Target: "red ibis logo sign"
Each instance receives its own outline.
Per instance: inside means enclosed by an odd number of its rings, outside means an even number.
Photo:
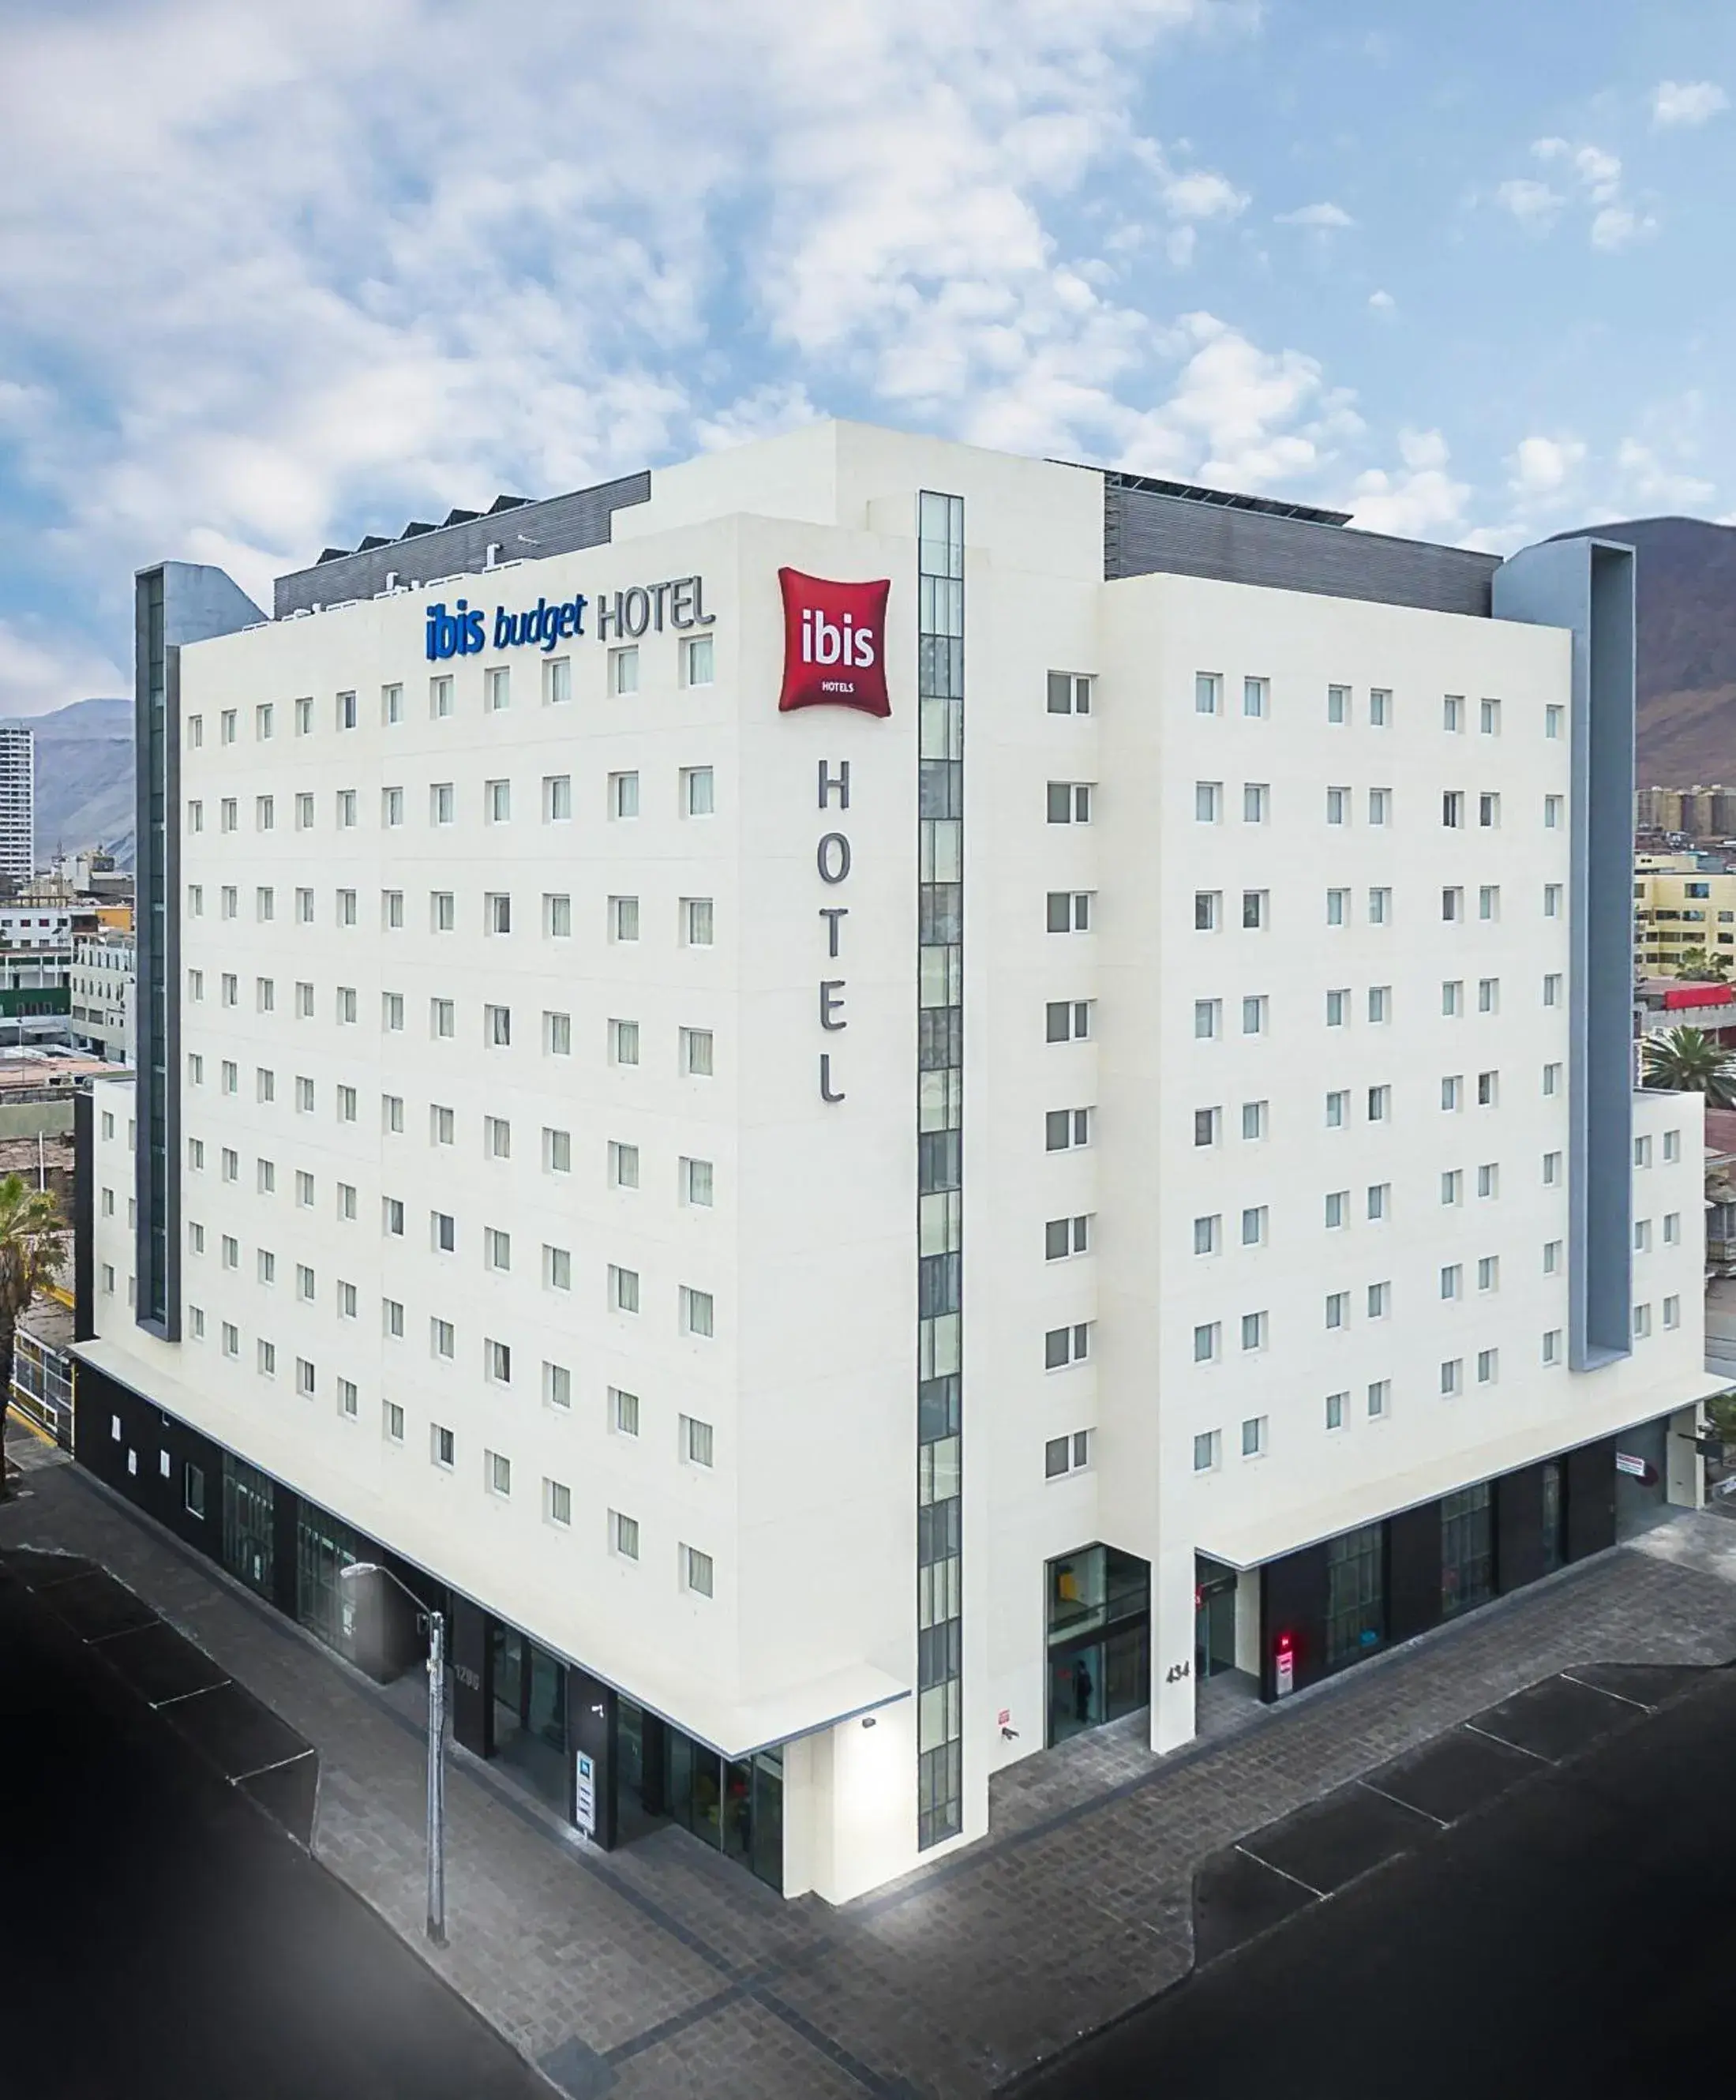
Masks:
[[[779,712],[817,705],[844,706],[883,718],[890,713],[885,675],[884,620],[890,580],[851,583],[817,578],[786,567],[778,571],[785,618],[784,673]]]

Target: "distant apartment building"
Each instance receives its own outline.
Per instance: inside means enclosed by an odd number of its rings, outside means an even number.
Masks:
[[[76,1043],[111,1062],[131,1064],[134,1053],[134,997],[136,981],[135,944],[132,934],[106,933],[99,937],[81,937],[73,942],[70,976],[70,1030]]]
[[[11,726],[0,728],[0,873],[18,883],[28,882],[34,867],[34,733],[28,726]]]
[[[1656,832],[1695,838],[1736,838],[1736,792],[1716,783],[1710,787],[1698,786],[1681,790],[1654,787],[1640,789],[1636,795],[1636,826],[1640,832]]]
[[[1685,959],[1722,960],[1726,967],[1736,968],[1736,874],[1702,864],[1710,855],[1637,855],[1634,879],[1635,956],[1642,971],[1651,975],[1679,975]]]

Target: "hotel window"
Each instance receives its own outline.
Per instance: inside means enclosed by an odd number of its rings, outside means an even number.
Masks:
[[[438,719],[451,717],[454,711],[454,682],[452,677],[443,675],[431,677],[430,682],[430,712],[431,718]]]
[[[1542,1337],[1542,1360],[1546,1365],[1558,1363],[1562,1359],[1562,1330],[1547,1330]]]
[[[1329,1090],[1325,1096],[1324,1125],[1329,1128],[1346,1127],[1349,1123],[1350,1098],[1348,1090]]]
[[[386,828],[400,827],[404,822],[404,794],[402,787],[386,787],[382,791],[382,824]]]
[[[1372,788],[1368,792],[1368,820],[1371,827],[1384,827],[1389,823],[1391,805],[1391,791],[1385,788]]]
[[[684,814],[690,817],[708,816],[715,813],[713,768],[709,766],[681,769],[680,776],[681,810]]]
[[[261,1338],[256,1343],[258,1370],[261,1376],[275,1377],[276,1363],[275,1343]]]
[[[354,1086],[341,1085],[336,1088],[337,1116],[338,1122],[354,1123],[357,1119],[357,1092]]]
[[[275,1072],[268,1068],[256,1068],[256,1100],[262,1104],[275,1103]]]
[[[1214,1470],[1219,1463],[1220,1434],[1216,1430],[1196,1434],[1193,1439],[1193,1469],[1196,1473]]]
[[[1244,1140],[1258,1140],[1265,1139],[1267,1132],[1267,1102],[1262,1101],[1244,1102],[1241,1106],[1241,1135]]]
[[[639,690],[639,652],[636,645],[610,649],[608,660],[608,690],[615,696],[625,696],[637,694]]]
[[[456,1447],[455,1432],[450,1428],[435,1424],[431,1426],[430,1454],[432,1462],[443,1469],[451,1470],[455,1463]]]
[[[404,924],[404,895],[401,889],[390,889],[382,892],[382,924],[386,930],[402,930]]]
[[[438,783],[430,787],[430,822],[436,826],[449,826],[456,820],[456,791],[453,783]]]
[[[1443,1076],[1440,1084],[1440,1105],[1443,1111],[1455,1112],[1461,1109],[1463,1103],[1463,1075]]]
[[[1219,1141],[1221,1110],[1218,1107],[1195,1110],[1193,1115],[1193,1141],[1196,1147],[1215,1145]]]
[[[1328,1027],[1342,1027],[1346,1025],[1348,1017],[1350,995],[1348,989],[1328,989],[1325,995],[1325,1021]]]
[[[1483,1294],[1499,1290],[1500,1273],[1500,1260],[1498,1256],[1491,1255],[1480,1258],[1478,1264],[1478,1290]]]
[[[351,1420],[356,1419],[359,1414],[359,1390],[355,1382],[341,1377],[337,1382],[338,1408],[341,1414]]]
[[[572,815],[572,785],[571,774],[545,776],[543,782],[544,816],[546,822],[562,822],[570,820]]]
[[[1479,1165],[1478,1171],[1478,1194],[1480,1198],[1490,1199],[1499,1196],[1499,1167],[1495,1162]]]
[[[509,1120],[491,1115],[485,1115],[483,1121],[484,1153],[486,1158],[500,1159],[509,1158],[511,1152],[511,1127]]]
[[[1565,808],[1565,798],[1558,794],[1545,795],[1544,804],[1544,822],[1546,828],[1558,828],[1562,825]]]
[[[485,1482],[489,1492],[502,1498],[509,1497],[511,1490],[511,1470],[509,1459],[502,1454],[488,1451],[485,1455]]]
[[[1261,824],[1267,822],[1269,808],[1269,786],[1266,783],[1248,783],[1243,786],[1243,820],[1245,823]]]
[[[1672,1295],[1663,1299],[1663,1325],[1667,1330],[1680,1326],[1680,1296]]]
[[[1483,885],[1479,889],[1478,898],[1479,920],[1485,921],[1497,921],[1500,917],[1500,892],[1498,885]]]
[[[698,1207],[712,1207],[713,1201],[713,1166],[711,1161],[683,1157],[679,1164],[681,1198],[685,1203]]]
[[[357,1216],[358,1193],[355,1185],[340,1182],[337,1185],[337,1209],[339,1220],[354,1222]]]
[[[296,1365],[296,1386],[297,1393],[302,1396],[312,1396],[315,1391],[315,1374],[314,1365],[308,1360],[297,1357]]]
[[[549,938],[566,938],[571,937],[572,922],[571,895],[564,893],[545,893],[544,899],[544,932]]]
[[[313,1114],[315,1107],[315,1083],[311,1078],[298,1075],[296,1083],[296,1104],[298,1113]]]
[[[1651,1331],[1651,1307],[1647,1304],[1635,1306],[1632,1310],[1632,1330],[1635,1339],[1646,1339],[1650,1337]]]
[[[1250,995],[1243,997],[1241,1004],[1241,1032],[1244,1036],[1261,1035],[1267,1031],[1268,1002],[1266,995]]]
[[[636,1190],[640,1185],[640,1157],[638,1145],[610,1140],[607,1146],[608,1180],[610,1186]],[[547,1134],[552,1137],[557,1134],[552,1132]]]
[[[237,1094],[239,1087],[237,1064],[232,1061],[224,1060],[221,1064],[221,1089],[225,1095],[232,1096]]]
[[[1389,1280],[1370,1283],[1367,1288],[1367,1312],[1369,1319],[1382,1319],[1390,1316],[1391,1307],[1391,1285]]]
[[[201,833],[203,827],[203,801],[198,798],[190,798],[187,803],[187,827],[190,833]]]
[[[339,828],[355,828],[358,823],[358,796],[355,789],[346,789],[336,792],[336,822]]]
[[[1217,999],[1201,999],[1194,1003],[1194,1034],[1196,1039],[1215,1039],[1220,1034],[1221,1001]]]
[[[188,717],[187,723],[187,742],[189,748],[203,748],[203,719],[201,715],[194,714]]]
[[[1445,695],[1443,703],[1443,726],[1444,730],[1450,733],[1461,733],[1465,727],[1464,716],[1465,703],[1462,696]]]
[[[270,923],[275,920],[275,889],[271,886],[260,886],[256,889],[256,920],[260,923]]]
[[[275,798],[270,794],[256,796],[256,829],[261,832],[268,832],[275,829]]]
[[[1240,1432],[1240,1453],[1245,1458],[1262,1455],[1267,1449],[1268,1418],[1263,1416],[1243,1419]]]
[[[1328,1431],[1340,1430],[1345,1426],[1349,1396],[1349,1393],[1342,1392],[1327,1395],[1325,1401],[1325,1426]]]
[[[1270,893],[1264,890],[1245,890],[1242,894],[1242,924],[1245,929],[1258,929],[1267,925],[1269,920],[1268,898]]]
[[[1216,930],[1219,924],[1221,892],[1196,892],[1194,898],[1194,926],[1196,930]]]
[[[637,1520],[619,1511],[610,1511],[608,1514],[610,1549],[622,1557],[637,1561],[640,1556],[640,1530]]]
[[[382,1232],[386,1236],[402,1238],[404,1233],[404,1206],[401,1199],[385,1196],[381,1200],[382,1210]]]
[[[714,1595],[714,1564],[712,1556],[694,1547],[683,1544],[681,1548],[683,1586],[689,1591],[709,1598]]]
[[[1329,685],[1327,690],[1326,718],[1329,725],[1346,726],[1350,719],[1351,688],[1343,685]]]
[[[490,1382],[504,1384],[510,1383],[512,1374],[510,1345],[495,1339],[484,1339],[484,1375]]]
[[[237,711],[233,708],[223,710],[220,717],[221,741],[227,745],[234,743],[236,740]]]
[[[1217,715],[1220,711],[1223,680],[1220,674],[1196,673],[1195,681],[1195,711],[1201,715]],[[1053,682],[1056,674],[1051,673],[1051,711],[1067,712],[1064,708],[1056,711],[1054,707]]]
[[[1217,1361],[1220,1352],[1221,1326],[1218,1322],[1197,1324],[1193,1330],[1192,1359],[1197,1365]],[[1064,1337],[1068,1330],[1056,1330]]]
[[[1479,826],[1487,828],[1500,827],[1500,794],[1485,792],[1478,795]]]
[[[238,891],[236,885],[226,885],[222,887],[220,896],[221,917],[227,921],[232,921],[236,918],[238,911]]]
[[[641,1406],[638,1395],[611,1387],[609,1390],[609,1412],[610,1427],[615,1433],[637,1437],[641,1428]]]
[[[403,688],[400,683],[390,683],[383,686],[381,690],[381,719],[384,725],[389,726],[400,723],[403,718]]]
[[[1086,1109],[1046,1112],[1045,1120],[1046,1150],[1051,1152],[1086,1146],[1091,1141],[1091,1110]]]
[[[504,780],[492,780],[485,783],[485,820],[491,824],[504,824],[510,820],[510,782]]]
[[[488,936],[508,935],[511,930],[511,901],[509,894],[503,893],[487,893],[484,898],[484,929]]]
[[[1245,677],[1243,682],[1243,712],[1245,718],[1255,719],[1264,718],[1268,712],[1269,699],[1269,681],[1262,677]]]
[[[1459,791],[1443,792],[1442,801],[1442,822],[1444,827],[1452,828],[1463,827],[1465,811],[1465,796]]]
[[[640,1061],[639,1024],[636,1021],[610,1018],[608,1023],[608,1044],[610,1063],[622,1066],[637,1066]]]
[[[456,1248],[456,1221],[452,1214],[434,1211],[430,1214],[430,1239],[433,1250],[438,1252],[453,1252]]]
[[[570,1292],[571,1286],[571,1255],[569,1250],[545,1243],[543,1248],[543,1280],[545,1288]]]
[[[1091,931],[1092,893],[1046,893],[1046,931],[1052,933]]]
[[[1392,992],[1390,986],[1376,986],[1368,987],[1367,997],[1368,1021],[1372,1024],[1381,1025],[1390,1021],[1392,1009]]]
[[[1093,679],[1089,676],[1082,676],[1051,670],[1046,675],[1047,711],[1051,713],[1086,715],[1091,712]]]
[[[456,1141],[456,1112],[450,1107],[435,1105],[430,1108],[430,1143],[434,1145],[452,1145]]]
[[[681,1071],[686,1074],[698,1076],[714,1076],[713,1033],[708,1030],[683,1028],[679,1032]]]
[[[382,1403],[382,1432],[386,1440],[400,1445],[404,1441],[405,1430],[404,1412],[401,1405],[390,1401]]]
[[[1681,1133],[1679,1130],[1671,1130],[1663,1134],[1663,1158],[1667,1163],[1678,1162],[1680,1156]]]
[[[1219,1251],[1221,1215],[1214,1214],[1195,1218],[1192,1228],[1192,1247],[1196,1255],[1213,1255]],[[1046,1260],[1064,1258],[1071,1253],[1071,1220],[1064,1219],[1050,1222],[1046,1227]]]
[[[1214,825],[1221,820],[1223,792],[1221,783],[1201,781],[1195,783],[1196,821]],[[1066,790],[1062,789],[1063,801],[1060,815],[1055,815],[1055,783],[1050,783],[1050,821],[1064,823],[1068,820],[1064,799]]]
[[[640,1279],[637,1273],[615,1264],[609,1264],[607,1274],[609,1304],[613,1309],[637,1315],[640,1308]]]
[[[297,735],[311,735],[313,726],[314,703],[311,695],[297,698],[294,703],[294,730]]]
[[[1324,1325],[1328,1330],[1342,1330],[1350,1325],[1350,1295],[1347,1290],[1328,1294],[1324,1300]]]
[[[1558,1185],[1562,1180],[1562,1154],[1559,1150],[1546,1153],[1543,1157],[1543,1180],[1544,1185]]]
[[[220,829],[226,833],[233,833],[238,828],[238,804],[236,798],[226,797],[222,799],[220,805]]]
[[[546,1054],[559,1056],[570,1056],[571,1049],[571,1021],[570,1014],[548,1010],[544,1015],[544,1045]]]
[[[1328,1192],[1324,1198],[1324,1223],[1328,1229],[1340,1229],[1347,1223],[1349,1194],[1347,1191]]]
[[[1451,886],[1442,889],[1442,919],[1447,922],[1458,922],[1462,920],[1464,915],[1464,893],[1461,887]]]
[[[311,887],[298,887],[295,893],[296,923],[311,925],[315,920],[315,892]],[[234,893],[225,890],[226,905]],[[232,912],[226,908],[224,916],[233,916]]]
[[[1267,1207],[1263,1206],[1245,1207],[1241,1213],[1241,1243],[1245,1246],[1258,1246],[1266,1244],[1267,1227]]]
[[[640,919],[639,900],[637,897],[615,896],[609,898],[609,929],[610,940],[619,944],[638,941]]]
[[[1667,1246],[1680,1244],[1681,1236],[1681,1214],[1677,1212],[1665,1213],[1663,1221],[1663,1242]]]
[[[713,1294],[683,1286],[679,1287],[678,1301],[679,1326],[682,1333],[710,1339],[716,1330]]]
[[[1348,823],[1350,803],[1351,791],[1346,787],[1328,786],[1326,790],[1326,821],[1328,826],[1343,827]]]
[[[571,1518],[571,1498],[570,1487],[562,1483],[546,1477],[544,1481],[544,1515],[549,1523],[562,1528],[570,1528]]]
[[[1046,1002],[1046,1040],[1050,1043],[1087,1039],[1091,1033],[1091,1001],[1057,1002]]]
[[[335,1020],[341,1025],[352,1025],[356,1022],[358,1009],[357,993],[355,988],[341,986],[337,988],[335,997]]]
[[[681,901],[684,940],[689,946],[709,947],[713,945],[714,922],[714,902],[711,898],[687,898]]]
[[[355,730],[358,726],[359,714],[356,693],[351,691],[340,692],[337,696],[336,705],[337,727],[340,731]]]
[[[382,1028],[386,1032],[401,1032],[403,1027],[404,1004],[403,995],[394,992],[388,992],[382,995]]]
[[[343,889],[336,893],[337,922],[340,927],[354,928],[358,924],[357,908],[357,893],[353,889]]]
[[[545,704],[564,704],[571,701],[572,691],[571,681],[571,660],[563,657],[546,660],[543,671],[543,699]]]
[[[1552,973],[1545,975],[1543,982],[1543,1004],[1546,1007],[1558,1007],[1562,1003],[1562,974],[1558,973]]]
[[[543,1365],[543,1396],[546,1404],[564,1409],[570,1408],[571,1401],[571,1374],[567,1366],[545,1361]]]
[[[510,705],[510,672],[507,667],[496,667],[485,670],[483,678],[485,710],[491,712],[504,711]]]
[[[1328,926],[1342,927],[1349,923],[1350,892],[1347,888],[1333,887],[1325,891],[1325,922]]]
[[[1243,1314],[1240,1317],[1240,1346],[1244,1352],[1262,1351],[1267,1345],[1267,1314],[1262,1311]]]
[[[714,682],[715,651],[713,638],[707,635],[684,639],[681,644],[680,655],[681,682],[688,686],[707,686]]]
[[[437,998],[430,1000],[430,1033],[434,1039],[452,1039],[455,1034],[455,1007],[452,999]]]

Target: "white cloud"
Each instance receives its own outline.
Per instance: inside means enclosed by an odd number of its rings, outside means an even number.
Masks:
[[[1668,510],[1699,510],[1711,502],[1716,492],[1714,483],[1669,465],[1660,456],[1655,446],[1630,437],[1621,443],[1617,453],[1617,464],[1627,495],[1638,505],[1663,506]]]
[[[126,695],[132,690],[131,674],[82,638],[46,634],[31,625],[0,619],[0,717],[36,715],[85,697]]]
[[[1520,501],[1532,501],[1557,496],[1587,459],[1587,446],[1581,441],[1573,438],[1555,439],[1539,435],[1522,439],[1507,462],[1510,470],[1509,488]]]
[[[1679,82],[1667,80],[1659,82],[1651,93],[1652,121],[1658,129],[1699,127],[1729,107],[1729,96],[1721,86],[1712,82]]]
[[[1547,183],[1531,178],[1516,178],[1502,182],[1496,191],[1496,201],[1527,230],[1543,233],[1552,228],[1564,206],[1565,200]]]
[[[1279,223],[1289,224],[1324,232],[1349,228],[1357,223],[1352,216],[1334,202],[1320,201],[1276,216]]]
[[[1655,230],[1656,222],[1653,217],[1639,214],[1628,206],[1610,204],[1597,211],[1591,223],[1590,237],[1593,245],[1608,251],[1619,249]]]
[[[1372,311],[1383,315],[1389,315],[1395,311],[1397,302],[1392,294],[1383,289],[1377,289],[1369,294],[1368,303]]]
[[[1465,531],[1465,505],[1471,494],[1470,484],[1452,477],[1448,446],[1439,430],[1406,430],[1399,437],[1401,470],[1368,469],[1355,478],[1345,505],[1353,511],[1352,523],[1361,529],[1403,537],[1452,538]]]
[[[1214,171],[1196,170],[1173,178],[1162,192],[1165,207],[1173,218],[1187,221],[1236,217],[1245,209],[1250,199],[1225,177]]]

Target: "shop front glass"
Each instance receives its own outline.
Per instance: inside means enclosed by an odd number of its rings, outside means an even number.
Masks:
[[[1550,1460],[1543,1464],[1541,1483],[1543,1546],[1543,1567],[1545,1573],[1562,1567],[1565,1560],[1564,1526],[1563,1468],[1559,1460]]]
[[[272,1597],[274,1583],[273,1484],[270,1477],[233,1456],[226,1455],[223,1462],[223,1564],[227,1570],[262,1596]]]
[[[1238,1579],[1236,1571],[1202,1555],[1196,1555],[1196,1634],[1195,1675],[1200,1682],[1236,1669],[1236,1613]]]
[[[649,1828],[654,1776],[649,1773],[645,1762],[657,1739],[662,1739],[662,1787],[655,1794],[661,1813],[780,1891],[783,1882],[783,1763],[781,1748],[771,1748],[741,1760],[727,1760],[668,1724],[652,1722],[624,1698],[620,1703],[621,1798],[622,1830]],[[637,1770],[637,1798],[632,1793]]]
[[[566,1665],[515,1629],[493,1621],[491,1627],[493,1694],[493,1754],[513,1769],[535,1793],[565,1814],[569,1811]]]
[[[354,1582],[341,1579],[341,1569],[368,1557],[365,1542],[350,1527],[311,1505],[302,1502],[298,1515],[297,1543],[297,1614],[299,1622],[329,1648],[351,1661],[356,1660],[356,1639],[359,1595]]]
[[[1340,1667],[1377,1650],[1386,1639],[1383,1527],[1377,1523],[1342,1535],[1328,1542],[1326,1661],[1328,1670]]]
[[[1442,1541],[1441,1604],[1443,1618],[1447,1618],[1486,1602],[1493,1594],[1494,1564],[1491,1488],[1487,1482],[1445,1496],[1441,1502]]]
[[[1095,1545],[1048,1563],[1046,1572],[1047,1711],[1046,1739],[1051,1745],[1149,1704],[1149,1564],[1113,1548]]]

